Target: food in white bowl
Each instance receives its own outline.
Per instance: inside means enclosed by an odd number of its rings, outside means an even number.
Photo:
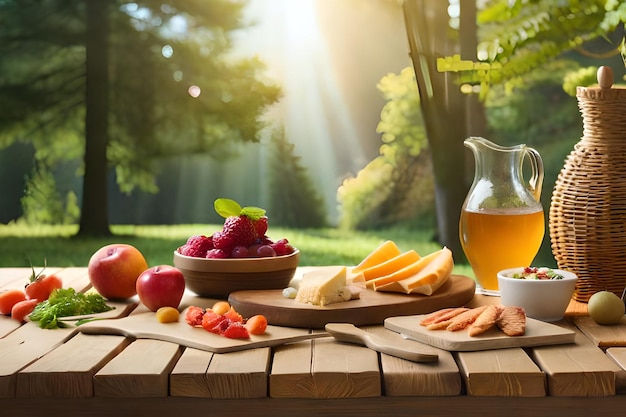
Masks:
[[[557,321],[562,319],[572,297],[578,277],[572,272],[558,269],[527,267],[519,267],[499,271],[498,276],[498,282],[502,306],[518,306],[524,308],[527,317],[549,322]]]

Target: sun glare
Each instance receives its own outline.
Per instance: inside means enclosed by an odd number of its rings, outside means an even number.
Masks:
[[[323,194],[330,214],[335,215],[336,190],[348,172],[355,172],[363,166],[354,166],[356,161],[363,162],[364,153],[352,120],[351,110],[343,96],[344,92],[337,79],[338,62],[333,62],[329,55],[327,41],[320,28],[316,0],[254,0],[250,3],[249,18],[258,23],[239,39],[239,53],[258,54],[268,65],[268,74],[282,85],[285,96],[269,115],[274,123],[283,123],[288,140],[295,144],[295,152],[301,156]]]

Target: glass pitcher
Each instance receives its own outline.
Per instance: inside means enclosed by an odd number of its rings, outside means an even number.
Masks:
[[[540,154],[535,150],[523,144],[509,147],[501,146],[479,137],[471,137],[463,141],[465,145],[473,151],[475,162],[475,171],[473,183],[464,202],[460,216],[459,233],[462,247],[479,285],[486,290],[498,292],[497,272],[506,268],[530,266],[541,245],[545,231],[544,212],[540,200],[544,174],[543,164]],[[523,167],[526,156],[530,163],[531,175],[528,181],[524,180]]]

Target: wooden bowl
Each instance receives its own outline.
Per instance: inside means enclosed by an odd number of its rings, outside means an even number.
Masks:
[[[299,250],[296,249],[292,254],[274,257],[250,258],[209,259],[185,256],[175,251],[173,263],[185,276],[186,288],[201,296],[222,298],[226,299],[231,292],[242,290],[261,290],[286,288],[293,277],[299,262]]]

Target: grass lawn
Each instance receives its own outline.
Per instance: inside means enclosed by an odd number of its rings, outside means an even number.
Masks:
[[[144,255],[149,265],[172,264],[173,251],[184,243],[189,236],[196,234],[210,235],[223,225],[208,225],[204,224],[144,226],[126,225],[115,225],[111,227],[114,236],[106,238],[73,238],[78,226],[27,226],[15,224],[0,225],[0,267],[28,267],[31,263],[36,266],[43,265],[45,258],[49,266],[87,266],[91,255],[102,246],[112,243],[126,243],[137,247]],[[302,230],[272,227],[268,236],[273,239],[286,238],[301,251],[300,265],[320,266],[325,265],[354,265],[385,240],[393,240],[402,250],[415,249],[421,256],[442,248],[431,240],[432,231],[411,231],[404,229],[391,229],[363,232],[343,231],[331,228]],[[454,273],[472,276],[471,268],[466,265],[456,265]]]

